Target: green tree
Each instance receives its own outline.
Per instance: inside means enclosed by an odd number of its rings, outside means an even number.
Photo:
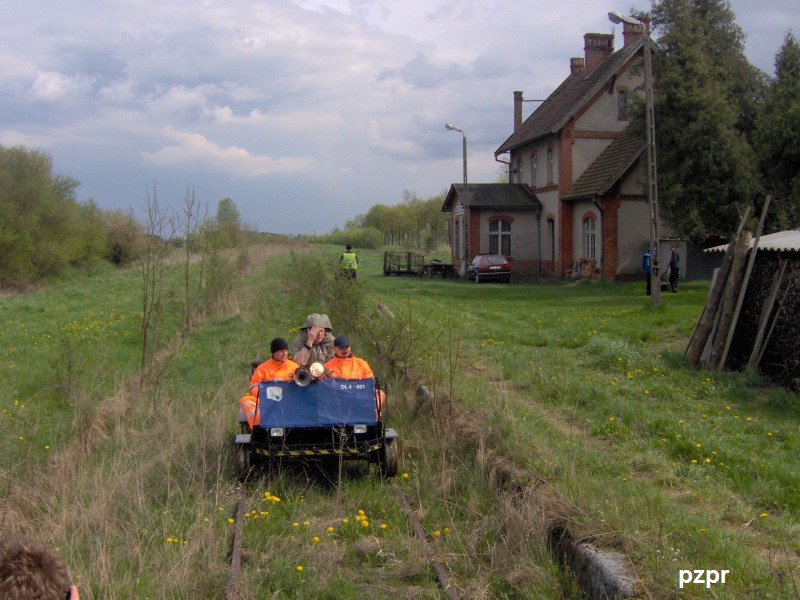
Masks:
[[[86,247],[82,240],[81,207],[75,199],[74,190],[80,184],[72,178],[53,173],[51,156],[41,151],[17,147],[8,148],[0,146],[0,256],[4,257],[0,265],[0,284],[19,284],[58,274],[67,264],[74,264],[86,257]]]
[[[239,211],[234,202],[231,198],[227,197],[220,200],[217,207],[216,217],[220,230],[226,233],[231,246],[238,246],[241,240],[241,219]]]
[[[771,212],[775,215],[769,220],[773,230],[800,227],[800,131],[800,45],[791,33],[787,33],[775,61],[775,78],[770,84],[762,112],[758,120],[756,141],[766,188],[774,196]]]
[[[761,204],[763,197],[756,157],[749,140],[753,132],[755,111],[763,94],[763,78],[744,56],[744,34],[727,2],[723,0],[660,0],[653,3],[652,19],[661,35],[658,40],[661,51],[655,55],[656,103],[656,120],[659,169],[659,198],[663,217],[679,234],[699,243],[719,239],[727,239],[736,228],[742,208],[749,204]]]

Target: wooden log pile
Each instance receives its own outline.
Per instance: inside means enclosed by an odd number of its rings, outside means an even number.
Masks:
[[[758,243],[769,203],[767,198],[752,248],[753,235],[743,227],[750,213],[745,214],[739,229],[730,242],[721,267],[715,275],[707,301],[685,351],[685,356],[690,363],[696,365],[701,363],[711,370],[726,368],[738,369],[746,367],[757,369],[790,388],[800,388],[800,320],[796,317],[800,310],[800,251],[758,251]]]

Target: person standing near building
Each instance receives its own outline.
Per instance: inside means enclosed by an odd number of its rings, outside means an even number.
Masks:
[[[669,244],[670,253],[669,264],[668,263],[669,273],[669,283],[671,292],[676,294],[679,272],[679,262],[680,258],[674,243]]]
[[[642,267],[645,273],[646,279],[646,295],[649,296],[651,295],[651,266],[650,261],[651,251],[649,247],[644,254],[642,260]]]
[[[346,250],[340,257],[339,264],[340,262],[340,268],[344,277],[348,279],[356,279],[356,275],[358,266],[358,259],[356,253],[353,252],[351,244],[346,244]]]

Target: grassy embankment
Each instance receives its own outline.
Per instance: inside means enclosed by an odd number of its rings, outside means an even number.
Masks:
[[[706,284],[687,283],[657,311],[647,306],[642,284],[520,282],[510,286],[381,276],[379,253],[362,253],[357,285],[332,281],[329,261],[274,247],[266,263],[252,271],[227,313],[207,316],[183,343],[163,347],[158,372],[139,382],[138,279],[134,271],[53,285],[43,292],[2,299],[2,376],[3,530],[25,531],[60,546],[87,598],[217,598],[225,587],[236,484],[229,468],[236,407],[251,357],[261,356],[272,335],[290,336],[308,311],[325,311],[387,382],[393,411],[391,422],[403,437],[400,485],[411,497],[434,546],[462,597],[571,597],[575,591],[544,548],[549,526],[555,521],[569,522],[572,534],[625,552],[652,598],[677,593],[677,569],[730,569],[726,586],[685,588],[679,594],[714,597],[796,597],[798,486],[797,396],[765,385],[752,375],[704,372],[685,367],[680,355],[705,298]],[[439,597],[431,571],[388,485],[356,464],[336,476],[295,470],[271,471],[251,484],[252,511],[247,523],[242,597]],[[178,332],[180,281],[176,281],[162,335],[169,339]],[[413,388],[426,383],[434,399],[418,408]],[[374,317],[377,303],[384,303],[397,317]]]

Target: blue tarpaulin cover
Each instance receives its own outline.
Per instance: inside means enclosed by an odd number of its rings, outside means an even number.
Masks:
[[[259,408],[261,415],[260,424],[261,428],[278,427],[326,427],[359,424],[373,425],[377,424],[374,378],[353,380],[341,379],[314,380],[304,388],[293,382],[281,381],[259,382]]]

